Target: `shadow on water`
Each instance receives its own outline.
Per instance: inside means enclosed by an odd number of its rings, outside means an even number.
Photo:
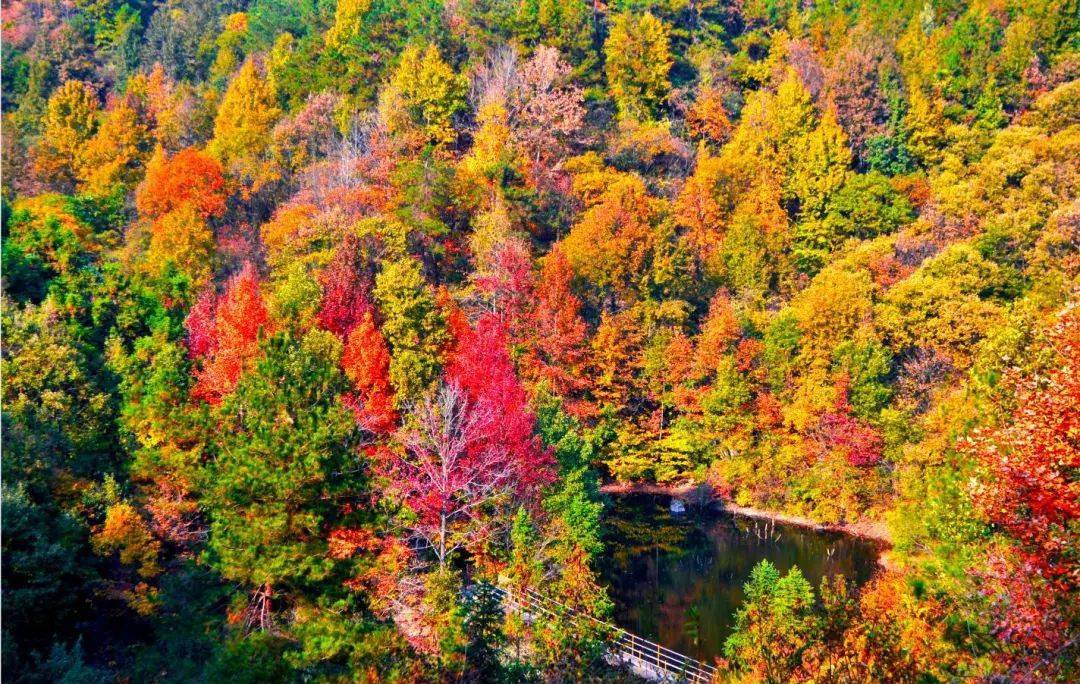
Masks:
[[[833,532],[816,531],[796,526],[777,524],[715,512],[689,511],[688,515],[674,516],[668,511],[669,496],[629,495],[614,497],[606,518],[607,557],[600,570],[615,603],[614,622],[636,634],[706,662],[722,654],[723,642],[731,633],[735,612],[743,600],[742,587],[756,564],[766,558],[784,572],[796,564],[816,589],[824,576],[840,574],[862,586],[877,568],[878,547],[874,542]]]

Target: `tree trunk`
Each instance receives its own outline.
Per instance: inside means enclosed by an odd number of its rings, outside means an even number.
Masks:
[[[438,552],[440,567],[444,567],[446,560],[446,512],[440,512],[440,529],[439,550]]]

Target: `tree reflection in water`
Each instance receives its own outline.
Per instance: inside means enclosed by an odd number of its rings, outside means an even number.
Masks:
[[[614,621],[631,632],[706,662],[721,654],[723,643],[733,627],[733,615],[743,599],[742,587],[756,563],[767,558],[783,572],[796,564],[816,589],[823,576],[842,575],[860,585],[869,579],[877,565],[878,548],[874,542],[838,534],[690,509],[689,514],[675,517],[668,510],[669,497],[645,495],[614,496],[605,521],[607,555],[601,570],[615,604]]]

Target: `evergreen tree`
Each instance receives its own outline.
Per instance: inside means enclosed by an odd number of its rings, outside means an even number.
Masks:
[[[201,499],[210,519],[207,558],[224,577],[239,584],[251,597],[242,615],[250,627],[269,628],[278,609],[317,598],[322,583],[345,580],[350,563],[328,553],[328,538],[334,527],[363,525],[371,514],[363,503],[367,486],[365,466],[358,451],[359,433],[356,423],[338,397],[349,388],[337,364],[342,345],[329,333],[314,330],[298,340],[280,334],[264,342],[264,355],[213,413],[217,437],[209,446],[209,457],[200,475]]]
[[[816,617],[814,613],[814,591],[798,568],[794,567],[783,576],[767,559],[755,566],[750,579],[744,586],[745,601],[736,614],[734,632],[725,643],[725,655],[735,661],[740,668],[770,684],[788,681],[800,664],[802,654],[808,649],[816,633]]]

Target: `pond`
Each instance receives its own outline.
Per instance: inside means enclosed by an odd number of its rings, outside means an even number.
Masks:
[[[828,532],[714,512],[691,509],[685,515],[673,516],[668,509],[670,497],[647,495],[615,495],[605,518],[607,553],[600,571],[615,605],[613,622],[640,636],[706,662],[722,654],[724,640],[731,634],[735,613],[743,599],[743,587],[756,563],[768,558],[783,573],[796,564],[817,591],[822,577],[840,574],[861,586],[876,570],[879,547],[875,542],[834,532]]]

